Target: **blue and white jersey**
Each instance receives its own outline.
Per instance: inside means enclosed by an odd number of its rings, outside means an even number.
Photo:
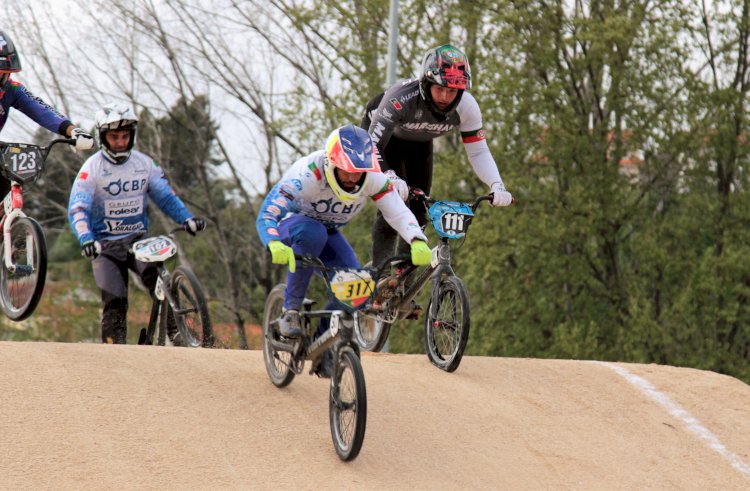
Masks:
[[[426,240],[416,219],[395,191],[392,184],[382,172],[368,172],[362,193],[352,202],[343,202],[336,195],[327,182],[324,169],[326,158],[326,150],[320,150],[302,158],[293,164],[284,174],[281,179],[272,189],[262,204],[256,223],[256,228],[265,247],[271,240],[279,240],[278,226],[283,219],[297,213],[315,219],[331,229],[341,228],[362,210],[368,199],[372,199],[389,224],[409,243],[415,238]]]
[[[133,150],[129,158],[121,164],[116,165],[104,157],[101,151],[94,154],[82,165],[71,190],[68,211],[68,217],[72,228],[81,244],[94,240],[113,240],[122,238],[132,234],[146,232],[148,228],[148,219],[147,214],[149,197],[165,213],[177,223],[182,223],[193,216],[176,195],[167,181],[161,168],[148,156],[140,152]]]

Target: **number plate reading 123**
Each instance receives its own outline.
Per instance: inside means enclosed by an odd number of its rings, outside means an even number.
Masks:
[[[41,171],[43,162],[42,155],[38,147],[34,145],[13,145],[5,148],[2,157],[3,165],[5,169],[5,173],[12,179],[24,183],[34,180]]]
[[[359,307],[367,301],[374,291],[375,283],[368,270],[358,270],[356,271],[337,271],[332,277],[330,282],[332,291],[335,297],[342,303],[351,307]]]

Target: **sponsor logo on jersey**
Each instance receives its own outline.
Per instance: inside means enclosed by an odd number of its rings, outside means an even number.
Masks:
[[[143,223],[139,222],[131,224],[124,224],[122,220],[105,220],[105,224],[107,228],[107,232],[115,234],[122,233],[127,233],[137,231],[143,229]]]
[[[345,204],[340,201],[334,201],[332,197],[328,199],[310,203],[315,213],[322,214],[333,213],[331,214],[351,215],[356,213],[361,207],[362,203]]]
[[[119,179],[116,181],[112,181],[102,188],[113,196],[118,196],[122,192],[140,191],[144,189],[147,181],[146,179],[125,180]]]
[[[143,209],[143,200],[141,196],[136,198],[121,200],[105,200],[104,204],[105,210],[105,216],[115,218],[136,216],[142,213]]]
[[[393,105],[396,110],[400,110],[402,109],[402,105],[401,104],[396,98],[391,98],[393,99],[390,99],[391,104]]]
[[[450,131],[456,126],[451,124],[421,122],[423,123],[405,123],[402,127],[405,129],[413,131],[423,131],[439,133],[445,133]]]
[[[267,211],[273,215],[277,216],[281,214],[281,211],[279,207],[274,205],[270,205],[272,206],[268,206]]]
[[[79,181],[80,180],[84,180],[85,181],[88,177],[88,173],[86,172],[80,172],[78,176]]]
[[[269,235],[274,236],[279,236],[279,233],[277,229],[273,228],[269,228],[266,230]]]
[[[286,207],[287,206],[289,202],[286,198],[282,197],[278,197],[272,200],[273,203],[282,207]]]
[[[404,95],[399,98],[399,99],[401,103],[405,103],[406,102],[414,97],[419,94],[419,90],[418,89],[410,93]]]

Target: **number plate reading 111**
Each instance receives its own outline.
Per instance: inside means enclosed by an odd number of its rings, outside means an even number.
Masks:
[[[373,293],[375,287],[375,283],[368,270],[359,270],[355,271],[340,271],[335,273],[331,279],[331,288],[334,295],[339,301],[351,307],[358,307],[365,303]]]
[[[26,183],[34,180],[41,171],[43,162],[42,155],[39,147],[32,145],[13,145],[5,148],[2,154],[2,163],[5,170],[5,174],[12,179],[22,183]]]

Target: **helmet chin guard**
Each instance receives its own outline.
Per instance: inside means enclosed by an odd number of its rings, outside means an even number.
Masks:
[[[109,103],[102,107],[97,113],[95,118],[98,142],[106,158],[116,164],[124,162],[129,157],[135,143],[138,118],[130,106],[120,103]],[[110,146],[106,139],[106,132],[112,130],[117,130],[119,129],[126,129],[130,131],[130,138],[126,149],[122,151],[114,151]]]

